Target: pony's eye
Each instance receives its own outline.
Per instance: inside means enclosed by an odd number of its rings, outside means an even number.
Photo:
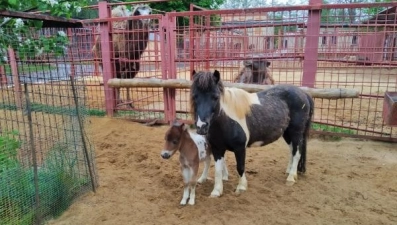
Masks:
[[[219,96],[212,96],[212,99],[216,101],[218,100]]]
[[[175,146],[178,142],[176,140],[173,140],[172,142]]]

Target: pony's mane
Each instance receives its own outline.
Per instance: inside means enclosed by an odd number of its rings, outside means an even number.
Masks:
[[[229,116],[235,115],[237,118],[242,119],[251,112],[251,105],[254,103],[252,98],[252,94],[249,93],[244,90],[237,88],[225,88],[224,92],[221,97],[220,102],[221,100],[221,110],[222,110]]]
[[[200,71],[195,74],[193,78],[193,82],[192,87],[201,89],[202,90],[210,90],[214,85],[217,85],[221,93],[223,93],[224,89],[223,83],[220,79],[217,84],[215,84],[215,79],[213,73],[211,72]]]
[[[254,99],[253,100],[253,95],[249,93],[244,90],[236,88],[225,88],[221,80],[219,80],[217,84],[215,84],[215,78],[212,72],[208,72],[200,71],[195,74],[193,78],[193,82],[191,88],[193,90],[197,88],[202,90],[207,91],[211,90],[216,85],[221,94],[220,102],[221,108],[228,116],[235,117],[242,119],[251,112],[251,105],[256,103]],[[196,116],[193,105],[193,92],[191,92],[190,101],[191,106],[190,107],[192,115]]]

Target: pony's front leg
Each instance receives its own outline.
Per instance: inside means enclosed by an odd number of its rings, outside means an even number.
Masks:
[[[228,175],[229,175],[228,171],[225,156],[223,159],[223,172],[222,179],[225,181],[229,180],[228,179]]]
[[[224,155],[225,151],[222,152],[224,153],[218,154],[214,154],[215,164],[215,171],[214,188],[212,192],[210,197],[219,197],[222,195],[223,191],[223,182],[222,178],[224,166]]]
[[[238,194],[247,190],[247,186],[248,186],[246,177],[245,172],[245,159],[246,155],[245,153],[245,149],[241,149],[239,150],[235,150],[235,156],[237,164],[237,170],[240,177],[239,179],[239,183],[238,184],[235,192]]]
[[[297,169],[299,161],[301,157],[301,151],[302,145],[295,142],[292,142],[292,163],[290,167],[289,174],[287,178],[287,182],[285,183],[289,186],[292,186],[297,180]]]
[[[181,167],[184,183],[184,188],[182,200],[181,199],[180,205],[186,205],[187,201],[189,197],[189,185],[191,177],[191,168],[190,168],[186,166],[182,166],[182,169]]]
[[[202,183],[206,181],[208,176],[209,169],[211,161],[211,157],[210,155],[206,157],[204,163],[204,167],[203,172],[199,179],[197,181],[198,183]]]

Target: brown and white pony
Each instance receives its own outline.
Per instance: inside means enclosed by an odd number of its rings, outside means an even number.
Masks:
[[[193,131],[188,129],[187,125],[175,120],[168,130],[166,131],[164,148],[161,152],[161,157],[164,159],[169,159],[179,150],[180,154],[179,158],[181,171],[184,183],[184,188],[182,200],[180,202],[181,205],[186,205],[189,198],[188,205],[195,205],[195,190],[197,182],[202,183],[207,180],[209,167],[211,162],[211,150],[205,138],[205,136],[199,135]],[[222,180],[228,180],[228,171],[224,158],[222,161]],[[197,181],[196,179],[200,162],[204,162],[204,166],[203,173]]]

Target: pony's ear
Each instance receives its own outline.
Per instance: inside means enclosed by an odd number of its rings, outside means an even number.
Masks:
[[[172,123],[173,126],[180,126],[181,123],[175,118]]]
[[[196,71],[194,69],[192,72],[192,78],[196,73]]]
[[[215,70],[213,74],[215,78],[215,82],[218,83],[220,79],[220,72],[217,70]]]
[[[182,124],[182,128],[184,131],[188,129],[188,125],[183,123]]]
[[[267,61],[266,63],[266,67],[269,67],[271,64],[271,62]]]

